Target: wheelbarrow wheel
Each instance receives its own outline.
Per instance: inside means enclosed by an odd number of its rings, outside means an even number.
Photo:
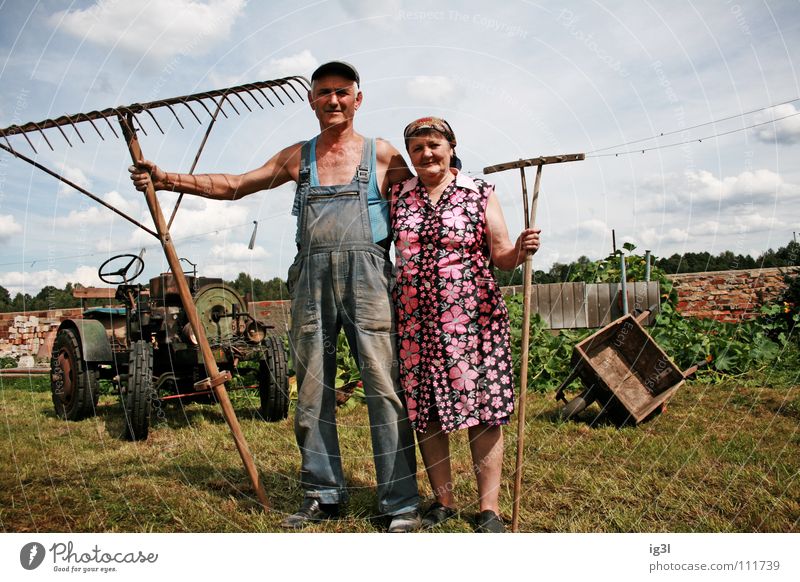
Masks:
[[[594,397],[590,395],[588,389],[567,403],[562,410],[561,415],[564,420],[569,420],[575,417],[586,409],[591,404],[594,402]]]

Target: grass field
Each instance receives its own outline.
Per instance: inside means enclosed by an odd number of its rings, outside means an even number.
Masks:
[[[728,380],[720,384],[689,383],[676,394],[665,413],[638,427],[618,429],[595,418],[595,406],[584,412],[577,422],[560,422],[552,395],[529,394],[520,531],[533,532],[800,532],[800,388],[795,370],[782,378],[764,376]],[[47,376],[34,379],[0,379],[2,466],[0,470],[0,526],[7,532],[275,532],[283,515],[296,509],[302,494],[297,482],[299,460],[290,419],[272,425],[257,419],[258,396],[234,392],[233,401],[274,511],[263,513],[250,492],[249,482],[217,405],[166,406],[145,443],[125,442],[120,405],[114,396],[102,396],[95,417],[78,423],[59,420],[53,413]],[[345,468],[353,494],[344,518],[315,526],[310,531],[341,532],[377,532],[386,526],[375,514],[374,478],[365,406],[340,411],[339,421]],[[476,496],[465,433],[454,439],[455,491],[463,512],[436,531],[471,532]],[[501,502],[506,519],[510,522],[517,419],[506,431],[505,476]],[[430,489],[420,463],[419,477],[422,494],[429,495]]]

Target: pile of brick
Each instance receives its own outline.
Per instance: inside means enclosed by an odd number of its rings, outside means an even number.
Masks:
[[[59,317],[43,319],[35,315],[16,315],[0,328],[0,356],[17,357],[28,355],[40,358],[48,358],[51,350],[60,321]]]

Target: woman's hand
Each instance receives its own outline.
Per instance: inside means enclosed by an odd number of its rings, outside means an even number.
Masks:
[[[515,248],[518,258],[518,264],[523,263],[528,253],[534,254],[540,248],[540,237],[541,229],[535,228],[530,228],[522,231],[515,244]]]
[[[148,183],[152,181],[155,190],[162,190],[167,188],[167,173],[162,170],[152,162],[144,159],[129,167],[130,177],[136,189],[142,192],[146,191]]]

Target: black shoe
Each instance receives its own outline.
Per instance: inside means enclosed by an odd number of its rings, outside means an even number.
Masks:
[[[339,513],[339,508],[338,504],[322,504],[316,498],[305,497],[298,511],[284,518],[280,523],[281,527],[289,529],[299,529],[307,526],[312,523],[338,517]]]
[[[422,520],[422,525],[423,529],[429,529],[434,527],[452,517],[456,514],[456,510],[445,506],[438,502],[434,502],[427,510]]]
[[[506,530],[501,518],[497,514],[490,510],[484,510],[478,516],[475,531],[478,533],[505,533]]]
[[[392,516],[391,522],[388,529],[388,533],[409,533],[418,530],[421,524],[421,518],[419,510],[415,509],[415,510]]]

